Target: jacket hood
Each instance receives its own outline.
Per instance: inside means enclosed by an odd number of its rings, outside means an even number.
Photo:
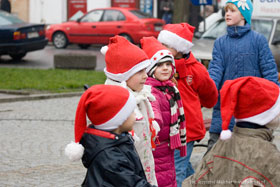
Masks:
[[[99,153],[105,149],[112,147],[114,147],[125,142],[129,142],[130,140],[131,144],[133,144],[133,140],[132,139],[128,133],[123,133],[125,134],[120,135],[110,132],[105,131],[97,130],[98,131],[104,132],[108,134],[109,133],[111,137],[115,137],[113,138],[105,137],[104,135],[100,134],[101,135],[96,135],[85,133],[82,138],[80,142],[84,147],[85,149],[82,159],[83,165],[87,168],[89,167],[92,161],[98,154]],[[96,130],[93,126],[89,126],[89,128]]]
[[[242,136],[249,137],[259,138],[265,141],[273,142],[272,141],[274,137],[273,134],[273,131],[269,129],[265,128],[254,129],[248,128],[243,128],[235,126],[233,130],[234,132],[235,133],[236,133]]]

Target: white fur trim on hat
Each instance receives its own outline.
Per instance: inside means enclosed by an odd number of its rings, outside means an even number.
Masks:
[[[182,52],[183,54],[187,54],[189,53],[191,48],[194,45],[191,42],[181,37],[174,33],[167,30],[163,30],[159,33],[158,37],[158,41],[159,41],[164,44],[171,48],[173,48],[178,52]]]
[[[251,117],[239,119],[236,118],[235,121],[238,122],[244,121],[258,124],[259,125],[265,125],[274,119],[280,112],[280,95],[279,95],[277,100],[275,104],[269,109],[257,115]]]
[[[221,134],[220,135],[220,139],[222,140],[226,140],[231,138],[232,134],[233,133],[229,130],[222,130]]]
[[[171,60],[174,67],[175,67],[175,64],[174,57],[171,55],[169,50],[162,50],[158,51],[152,56],[150,60],[151,60],[151,62],[149,66],[147,67],[146,72],[152,71],[151,70],[159,61],[160,60],[164,57],[171,57]]]
[[[132,93],[129,93],[129,97],[127,101],[120,111],[112,118],[108,121],[105,122],[105,123],[98,125],[92,124],[94,125],[96,129],[108,130],[112,130],[117,128],[119,128],[117,127],[124,123],[123,122],[127,120],[136,107],[136,101]]]
[[[72,141],[71,143],[67,144],[67,146],[65,148],[65,155],[72,161],[77,161],[81,159],[83,155],[84,151],[84,147],[81,144],[77,143],[76,143]]]
[[[104,71],[107,77],[113,80],[121,82],[124,81],[128,80],[130,77],[139,71],[146,68],[150,65],[150,60],[148,59],[149,60],[145,60],[140,63],[139,63],[134,66],[129,70],[123,73],[114,74],[107,71],[106,67],[105,66]]]
[[[100,50],[101,53],[105,56],[108,50],[108,46],[106,45],[107,46],[103,46]]]

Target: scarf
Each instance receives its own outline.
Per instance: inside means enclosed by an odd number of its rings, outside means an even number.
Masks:
[[[171,115],[170,130],[170,145],[171,149],[180,149],[180,155],[181,157],[186,156],[186,130],[185,117],[184,113],[183,106],[179,92],[175,85],[170,80],[162,82],[150,77],[149,76],[149,81],[151,81],[153,86],[157,89],[164,93],[169,102],[170,106]]]
[[[141,106],[139,105],[141,104],[145,105],[140,107],[145,107],[147,110],[147,114],[149,119],[147,126],[148,124],[148,129],[150,130],[151,142],[152,149],[155,149],[156,145],[157,137],[157,135],[160,130],[160,128],[158,124],[154,119],[154,115],[150,101],[155,101],[155,97],[152,95],[151,90],[151,86],[147,85],[144,85],[143,89],[139,92],[135,92],[133,91],[129,88],[126,88],[135,96],[136,100],[137,106]],[[142,119],[143,117],[142,113],[141,112],[138,107],[135,109],[136,119]],[[133,130],[131,133],[135,141],[139,141],[139,138]]]

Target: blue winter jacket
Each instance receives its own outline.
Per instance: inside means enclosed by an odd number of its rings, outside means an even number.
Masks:
[[[219,38],[215,41],[213,50],[212,54],[213,58],[210,64],[208,69],[210,76],[214,81],[218,90],[220,90],[226,80],[232,80],[240,77],[249,76],[253,76],[265,78],[269,80],[274,82],[279,85],[278,78],[277,66],[266,39],[263,35],[252,30],[250,25],[246,24],[245,26],[235,26],[227,27],[227,34]],[[220,95],[218,101],[213,110],[211,126],[209,132],[214,133],[220,133],[222,129],[221,128],[222,121],[220,111]],[[231,119],[230,129],[232,130],[234,123],[234,118]]]

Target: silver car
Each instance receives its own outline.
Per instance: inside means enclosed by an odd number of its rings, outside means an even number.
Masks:
[[[198,38],[200,39],[194,38],[194,41],[193,39],[194,46],[192,47],[192,51],[195,57],[200,61],[207,67],[212,58],[212,53],[214,42],[217,38],[225,34],[226,34],[226,26],[227,26],[224,19],[221,19],[214,24],[206,31]],[[253,17],[251,25],[253,30],[263,34],[266,38],[268,40],[269,46],[271,50],[277,64],[278,70],[279,73],[280,71],[280,18],[273,18]]]

